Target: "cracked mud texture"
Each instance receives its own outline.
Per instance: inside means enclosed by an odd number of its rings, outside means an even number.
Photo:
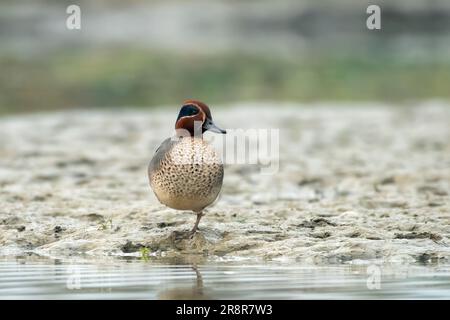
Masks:
[[[212,106],[215,122],[226,128],[279,128],[279,170],[271,175],[261,174],[261,167],[254,165],[226,164],[222,193],[216,204],[208,209],[200,224],[200,231],[191,239],[181,236],[194,224],[195,216],[188,212],[176,211],[159,204],[148,185],[147,165],[161,141],[170,136],[178,110],[177,106],[148,110],[111,111],[107,110],[85,110],[2,117],[0,123],[0,255],[19,255],[27,252],[56,257],[85,256],[98,258],[108,256],[141,256],[143,251],[153,259],[194,255],[206,260],[223,259],[247,259],[286,260],[309,263],[331,263],[372,259],[401,262],[440,262],[450,259],[450,106],[440,102],[429,102],[406,107],[374,104],[356,105],[301,105],[241,104],[220,108]],[[208,139],[223,139],[211,134],[207,134]]]

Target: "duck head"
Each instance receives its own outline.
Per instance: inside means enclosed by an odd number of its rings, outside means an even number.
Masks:
[[[200,133],[200,124],[201,126],[201,132],[202,134],[208,130],[217,133],[226,134],[226,130],[220,128],[214,124],[209,107],[205,104],[199,101],[193,100],[188,100],[183,103],[176,121],[175,128],[178,133],[183,132],[188,132],[192,136]],[[198,125],[198,131],[196,130]],[[184,133],[179,135],[185,135]]]

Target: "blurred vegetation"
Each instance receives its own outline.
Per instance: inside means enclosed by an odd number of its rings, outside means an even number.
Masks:
[[[448,0],[437,0],[427,3],[421,0],[400,0],[393,2],[378,0],[321,0],[240,1],[170,0],[97,1],[79,0],[82,11],[83,30],[73,31],[66,28],[66,6],[73,1],[35,0],[31,1],[0,1],[0,114],[70,108],[175,105],[188,98],[196,98],[214,104],[250,100],[296,101],[331,100],[357,100],[407,102],[423,99],[450,98],[450,6]],[[366,28],[366,6],[377,2],[382,8],[382,30],[370,31]]]
[[[19,112],[90,106],[98,107],[125,106],[143,106],[179,103],[186,98],[196,98],[215,103],[222,103],[247,100],[309,101],[314,100],[378,100],[399,101],[436,97],[449,98],[450,63],[431,61],[408,63],[399,57],[376,55],[314,55],[304,59],[286,59],[240,54],[197,55],[179,55],[167,52],[156,53],[148,50],[104,49],[89,51],[55,52],[50,55],[22,58],[15,56],[0,56],[1,71],[0,76],[0,112]]]

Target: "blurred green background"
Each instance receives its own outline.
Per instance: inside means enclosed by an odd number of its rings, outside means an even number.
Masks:
[[[102,0],[88,1],[2,0],[0,7],[0,113],[23,112],[71,108],[149,106],[180,103],[184,99],[193,98],[204,100],[211,104],[248,100],[297,101],[335,100],[348,101],[376,100],[403,103],[424,99],[450,98],[450,1],[403,0],[393,1],[336,0],[332,1],[251,0],[239,1],[178,1]],[[369,4],[379,4],[382,10],[382,30],[372,32],[366,28],[366,9]],[[71,4],[80,4],[82,12],[82,29],[78,31],[66,29],[66,7]]]

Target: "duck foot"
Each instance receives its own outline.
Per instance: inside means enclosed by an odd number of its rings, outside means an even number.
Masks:
[[[198,226],[202,216],[205,215],[201,212],[199,213],[197,213],[197,218],[193,228],[189,231],[173,231],[171,235],[171,238],[176,241],[184,240],[189,239],[193,239],[196,233],[200,230]]]
[[[189,233],[189,237],[192,238],[193,238],[193,237],[197,231],[198,230],[198,226],[202,216],[203,216],[203,213],[202,212],[198,212],[197,214],[197,218],[193,228]]]

